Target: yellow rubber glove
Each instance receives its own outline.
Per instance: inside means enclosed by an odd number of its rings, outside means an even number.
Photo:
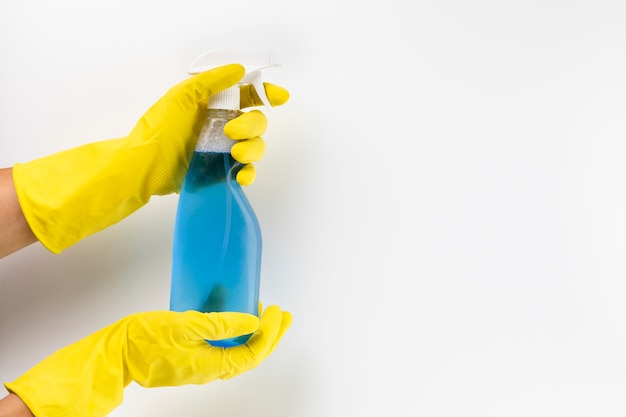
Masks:
[[[13,179],[21,209],[33,233],[44,246],[54,253],[58,253],[79,241],[123,219],[147,203],[153,195],[165,195],[180,191],[206,111],[208,97],[237,83],[244,76],[244,68],[236,63],[213,69],[191,77],[173,87],[145,113],[127,137],[93,143],[51,155],[23,164],[13,166]],[[225,125],[225,135],[240,141],[233,147],[232,156],[245,165],[236,180],[246,186],[254,181],[254,163],[262,157],[266,145],[261,137],[267,127],[267,119],[260,110],[250,110]],[[266,94],[273,106],[284,104],[289,98],[288,91],[278,86],[265,83]],[[252,87],[241,87],[241,109],[263,104]]]
[[[122,403],[124,388],[133,381],[144,387],[157,387],[207,383],[217,379],[228,379],[257,366],[274,350],[292,321],[292,315],[276,306],[269,306],[259,318],[251,314],[222,312],[215,313],[155,311],[131,315],[73,344],[59,350],[35,366],[13,382],[4,384],[8,391],[17,394],[36,417],[94,417],[105,416]],[[205,341],[234,337],[255,332],[245,345],[228,348],[213,347]]]

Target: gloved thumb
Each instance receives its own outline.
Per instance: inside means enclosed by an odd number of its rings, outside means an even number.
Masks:
[[[183,100],[184,105],[191,105],[195,106],[199,103],[206,103],[209,97],[221,91],[233,86],[242,79],[245,74],[245,70],[243,66],[239,64],[230,64],[211,69],[197,74],[178,84],[170,89],[170,93],[174,93],[175,97],[188,97],[190,100]]]

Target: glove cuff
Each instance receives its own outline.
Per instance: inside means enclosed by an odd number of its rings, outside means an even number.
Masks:
[[[151,167],[135,155],[139,152],[136,147],[125,147],[122,138],[82,146],[22,164],[18,163],[13,168],[13,179],[18,200],[26,221],[34,234],[44,247],[57,254],[81,240],[97,232],[118,222],[147,203],[151,198],[150,185],[144,179]],[[151,151],[143,149],[143,153]]]
[[[104,417],[123,402],[124,388],[131,382],[127,377],[124,362],[124,352],[126,348],[126,333],[123,328],[124,322],[118,322],[83,339],[58,350],[12,382],[4,384],[5,388],[19,397],[36,417]]]

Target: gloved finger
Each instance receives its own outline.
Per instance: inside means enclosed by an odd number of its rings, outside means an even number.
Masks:
[[[274,84],[268,83],[263,83],[264,85],[265,93],[272,107],[283,105],[288,101],[290,96],[288,91],[284,88]],[[247,84],[240,87],[240,108],[244,109],[244,108],[264,105],[254,87],[250,84]]]
[[[258,329],[250,338],[246,344],[246,345],[255,358],[264,359],[270,353],[272,348],[275,344],[279,335],[281,334],[283,315],[281,310],[277,305],[268,306],[261,316]]]
[[[290,327],[293,321],[293,317],[291,313],[283,310],[282,315],[281,325],[278,333],[268,353],[268,355],[272,353],[277,346],[285,333]]]
[[[196,106],[200,103],[207,103],[209,96],[233,86],[242,79],[245,73],[244,67],[238,64],[230,64],[211,69],[195,75],[178,84],[170,89],[169,92],[186,99],[181,101],[186,105],[191,105]]]
[[[206,340],[218,340],[231,338],[255,332],[259,327],[260,322],[258,317],[252,314],[232,312],[221,312],[203,313],[195,311],[188,311],[183,313],[185,320],[183,324],[186,330],[185,334],[191,340],[203,341]]]
[[[278,336],[283,334],[281,332],[282,326],[283,314],[281,310],[278,306],[273,305],[268,307],[261,315],[259,327],[252,335],[246,344],[226,349],[222,352],[226,355],[228,362],[234,365],[231,369],[226,370],[219,378],[226,380],[231,378],[241,373],[254,368],[262,362],[276,345]]]
[[[229,139],[236,140],[249,139],[255,137],[259,137],[263,135],[267,129],[268,123],[266,116],[259,110],[252,110],[242,114],[226,123],[224,127],[224,133]]]
[[[243,164],[247,164],[261,160],[266,148],[265,141],[260,137],[256,137],[251,139],[238,142],[233,145],[231,149],[231,154],[234,159]]]
[[[236,176],[236,181],[242,186],[248,186],[252,184],[255,180],[256,176],[256,167],[252,164],[247,164],[242,167],[238,172]]]

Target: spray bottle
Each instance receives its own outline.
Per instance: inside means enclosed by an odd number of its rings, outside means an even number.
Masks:
[[[241,114],[239,85],[210,96],[205,121],[200,133],[180,194],[176,216],[173,243],[170,310],[175,311],[197,310],[203,312],[220,312],[225,311],[240,312],[258,315],[262,240],[261,232],[257,217],[242,188],[236,181],[236,175],[242,165],[231,157],[230,150],[235,142],[224,135],[224,124]],[[228,50],[219,49],[205,52],[192,63],[188,73],[195,74],[224,64],[239,63],[245,67],[246,73],[240,84],[251,83],[266,107],[272,111],[261,80],[261,70],[276,65],[271,51]],[[208,342],[214,346],[229,347],[245,343],[251,335],[246,335],[236,338]]]

